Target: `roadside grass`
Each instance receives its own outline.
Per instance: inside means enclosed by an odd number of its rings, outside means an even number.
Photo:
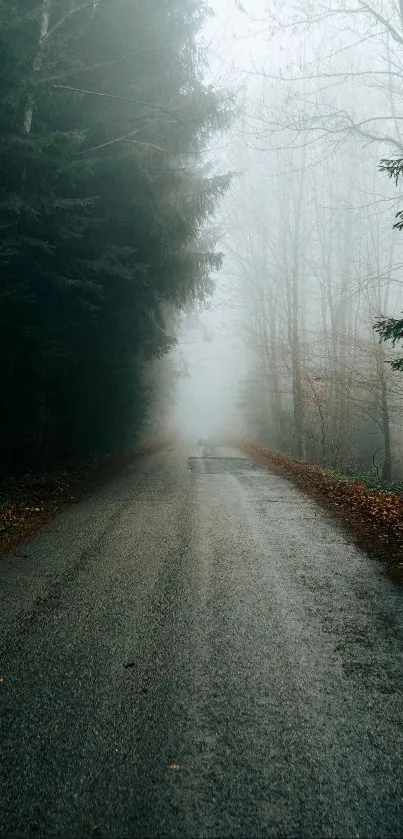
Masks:
[[[302,462],[259,445],[249,444],[237,441],[236,446],[250,457],[263,463],[274,473],[292,480],[294,484],[314,498],[335,516],[340,523],[352,534],[357,544],[368,553],[382,560],[394,581],[403,584],[403,484],[382,484],[374,477],[359,474],[351,469],[340,470],[315,466],[306,462]]]
[[[40,474],[27,473],[23,475],[5,478],[0,483],[0,557],[14,554],[21,543],[31,540],[53,518],[66,506],[78,501],[111,478],[127,465],[144,456],[161,450],[171,444],[171,440],[155,443],[146,443],[128,451],[87,459],[67,468]]]

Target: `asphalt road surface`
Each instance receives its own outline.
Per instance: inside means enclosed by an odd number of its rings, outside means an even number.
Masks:
[[[187,837],[403,837],[403,592],[385,578],[381,566],[358,551],[321,508],[285,480],[229,449],[186,451],[178,448],[141,460],[88,499],[69,508],[16,557],[0,562],[1,837]]]

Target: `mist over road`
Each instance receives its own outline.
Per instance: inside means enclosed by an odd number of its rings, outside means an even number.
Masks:
[[[19,556],[0,563],[1,730],[2,802],[1,836],[143,837],[401,837],[403,832],[403,595],[314,502],[286,481],[231,449],[175,448],[139,461],[89,499],[66,510]]]

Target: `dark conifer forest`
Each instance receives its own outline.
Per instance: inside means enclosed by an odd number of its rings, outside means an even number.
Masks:
[[[197,0],[0,0],[0,331],[1,375],[0,450],[2,469],[48,468],[70,460],[129,448],[138,438],[148,411],[149,393],[144,381],[144,369],[151,360],[166,355],[173,343],[175,315],[184,307],[206,298],[212,287],[210,272],[219,265],[220,255],[201,233],[229,179],[206,171],[202,156],[215,134],[229,123],[229,100],[209,86],[200,35],[208,10]]]

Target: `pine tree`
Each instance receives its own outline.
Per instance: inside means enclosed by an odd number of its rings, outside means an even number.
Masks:
[[[203,83],[204,60],[196,40],[208,10],[196,0],[101,0],[89,3],[43,0],[39,7],[27,0],[0,1],[0,116],[3,129],[0,145],[0,216],[1,236],[0,349],[5,362],[1,383],[6,408],[0,420],[3,460],[8,456],[8,464],[47,465],[57,460],[130,446],[147,414],[147,392],[143,385],[142,364],[167,352],[173,341],[166,327],[166,305],[180,308],[193,299],[200,299],[211,290],[210,271],[219,265],[220,256],[199,246],[202,227],[230,179],[209,177],[200,164],[202,151],[211,136],[229,121],[230,103]]]
[[[388,317],[379,317],[374,327],[378,333],[382,342],[391,341],[394,348],[397,342],[403,342],[403,319]],[[394,180],[397,186],[403,172],[403,158],[398,158],[390,160],[382,159],[380,166],[380,171],[384,171],[388,174],[389,178]],[[403,371],[403,356],[389,361],[390,366],[395,370]],[[399,230],[403,230],[403,211],[399,211],[396,215],[396,221],[393,227]]]

